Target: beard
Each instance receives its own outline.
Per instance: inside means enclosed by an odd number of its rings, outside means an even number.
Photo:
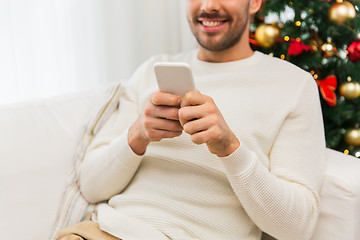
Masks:
[[[194,16],[192,19],[192,22],[189,20],[190,27],[192,32],[196,39],[199,45],[203,48],[210,51],[217,52],[223,51],[232,47],[238,43],[241,39],[244,33],[247,28],[247,24],[249,20],[249,12],[250,2],[246,8],[242,15],[246,18],[238,19],[234,26],[230,25],[234,23],[232,17],[228,15],[221,14],[217,12],[215,13],[209,13],[203,12]],[[216,38],[219,33],[215,33],[209,32],[205,33],[201,31],[198,31],[195,27],[196,24],[202,24],[198,22],[198,18],[219,19],[225,19],[230,26],[227,32],[223,33],[223,35],[218,39]],[[202,35],[205,34],[205,36]]]

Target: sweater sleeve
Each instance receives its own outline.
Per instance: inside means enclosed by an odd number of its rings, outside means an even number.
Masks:
[[[85,199],[90,202],[94,203],[106,200],[123,191],[130,182],[137,170],[143,157],[135,154],[129,146],[127,137],[129,128],[137,118],[139,113],[138,94],[138,87],[145,73],[146,63],[144,63],[134,74],[130,81],[126,84],[125,89],[121,94],[118,107],[96,135],[93,140],[86,153],[81,167],[79,180],[80,184],[80,190]]]
[[[121,135],[117,137],[108,144],[98,148],[88,153],[88,155],[81,168],[80,179],[80,189],[82,194],[87,201],[94,203],[106,200],[119,193],[128,185],[140,164],[142,157],[133,153],[127,142],[127,135],[128,131],[124,131]]]
[[[269,154],[269,169],[262,164],[255,153],[242,144],[234,153],[227,157],[221,158],[234,191],[249,216],[260,229],[279,240],[301,240],[310,239],[316,224],[319,212],[319,193],[325,169],[325,145],[323,124],[318,92],[313,80],[307,80],[304,87],[299,93],[296,103],[285,120]]]

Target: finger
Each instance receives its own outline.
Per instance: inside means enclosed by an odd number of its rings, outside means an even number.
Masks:
[[[217,106],[215,104],[212,100],[213,99],[209,99],[208,101],[201,105],[191,106],[186,106],[179,109],[179,119],[180,123],[184,126],[187,122],[197,119],[211,116],[212,117],[216,116],[220,114],[221,116],[221,114],[218,110]]]
[[[202,105],[198,106],[189,106],[183,107],[178,110],[178,114],[179,120],[182,126],[183,126],[190,121],[194,120],[195,119],[203,118],[205,116],[204,112],[205,113]]]
[[[202,131],[197,133],[196,133],[192,135],[191,134],[191,138],[192,142],[198,145],[203,144],[207,142],[207,135],[206,131]]]
[[[221,133],[219,129],[220,128],[209,128],[209,129],[192,134],[191,137],[192,142],[199,145],[199,144],[208,143],[211,141],[218,141],[221,137]]]
[[[151,103],[158,106],[164,105],[162,106],[180,106],[181,98],[183,97],[176,95],[172,94],[158,91],[159,92],[154,93],[151,98]]]
[[[165,138],[172,138],[180,136],[182,133],[182,131],[170,131],[154,129],[149,129],[147,133],[147,137],[148,137],[150,141],[159,141]]]
[[[187,92],[181,100],[180,108],[181,107],[190,106],[194,106],[203,104],[207,101],[207,97],[199,92],[200,91],[195,92],[193,91],[189,91],[191,92]]]
[[[211,120],[203,118],[199,119],[198,119],[187,122],[183,127],[184,131],[189,134],[192,135],[199,132],[204,131],[205,131],[211,127],[213,123]]]
[[[144,125],[146,129],[152,129],[161,130],[178,132],[183,130],[183,128],[180,123],[179,121],[163,119],[159,118],[146,118],[144,122]]]
[[[173,131],[175,132],[184,130],[183,129],[183,128],[180,123],[181,122],[173,120],[157,119],[156,121],[156,125],[155,123],[154,128],[160,130]]]
[[[158,118],[162,118],[172,120],[179,120],[179,113],[178,115],[179,108],[175,107],[163,106],[158,106],[151,104],[149,105],[151,106],[147,106],[144,111],[147,116]]]

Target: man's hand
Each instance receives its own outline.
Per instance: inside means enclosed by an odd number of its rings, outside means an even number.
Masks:
[[[149,143],[153,141],[159,141],[164,138],[173,138],[181,135],[183,129],[179,121],[178,113],[180,105],[181,96],[171,94],[162,92],[155,92],[150,98],[143,112],[132,126],[130,127],[128,135],[128,144],[137,155],[142,155],[144,154]]]
[[[199,92],[188,92],[183,98],[181,102],[181,107],[179,111],[179,118],[180,122],[183,127],[185,132],[191,135],[192,141],[196,144],[201,144],[206,143],[210,152],[220,157],[228,156],[236,150],[241,145],[238,139],[228,126],[221,113],[211,97],[204,95]]]

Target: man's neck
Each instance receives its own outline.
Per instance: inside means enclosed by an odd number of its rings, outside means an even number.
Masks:
[[[248,42],[242,44],[240,43],[228,49],[221,51],[216,52],[205,49],[200,46],[199,47],[199,51],[198,56],[199,60],[210,62],[215,62],[219,63],[224,62],[228,62],[240,60],[247,58],[253,55],[254,51],[251,48]]]

